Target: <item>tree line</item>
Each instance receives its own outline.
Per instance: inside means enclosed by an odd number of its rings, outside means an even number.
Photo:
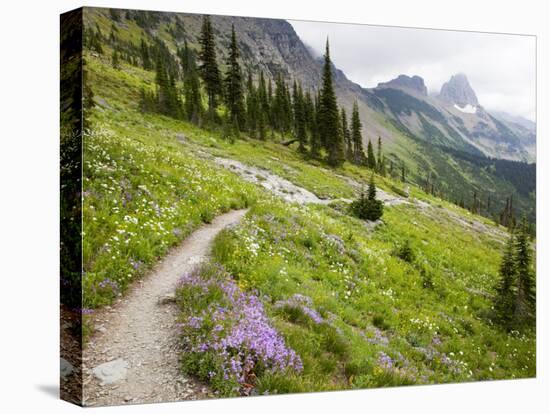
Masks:
[[[155,112],[178,119],[183,119],[206,128],[221,128],[224,136],[234,139],[244,133],[253,138],[261,140],[274,139],[275,136],[292,138],[282,143],[286,145],[298,142],[297,150],[306,156],[324,161],[331,166],[338,167],[346,161],[368,167],[381,174],[386,175],[386,161],[382,151],[382,140],[378,138],[377,155],[370,140],[365,151],[363,147],[362,132],[363,126],[360,119],[358,103],[354,102],[350,115],[338,104],[334,88],[333,70],[328,40],[326,46],[321,81],[317,88],[305,89],[298,80],[287,81],[281,72],[271,77],[263,72],[244,71],[240,61],[240,53],[236,30],[232,26],[223,74],[220,68],[214,30],[209,16],[204,16],[197,50],[190,47],[185,39],[185,27],[179,19],[168,29],[172,36],[183,41],[176,54],[170,52],[163,40],[151,34],[152,42],[142,38],[139,46],[119,38],[117,26],[113,23],[109,37],[102,33],[99,27],[87,29],[86,37],[88,47],[99,54],[103,53],[102,44],[107,43],[113,50],[111,57],[112,66],[118,68],[122,61],[155,73],[155,89],[141,88],[139,107],[144,112]],[[116,13],[111,19],[118,21],[123,17]],[[139,20],[140,26],[148,27],[147,22]],[[140,16],[129,15],[125,18],[136,18]]]
[[[327,40],[320,84],[317,88],[305,89],[297,79],[288,83],[282,73],[274,74],[272,79],[262,71],[245,71],[241,65],[239,45],[236,32],[232,26],[224,73],[220,69],[214,30],[209,16],[204,16],[197,51],[190,47],[185,39],[185,27],[179,18],[167,30],[176,39],[184,42],[175,55],[169,50],[164,41],[148,31],[153,41],[140,40],[139,46],[119,38],[117,27],[113,22],[109,36],[104,35],[98,26],[86,29],[85,38],[90,50],[103,54],[102,43],[107,42],[113,50],[111,58],[113,67],[119,67],[121,61],[155,72],[155,89],[141,89],[139,107],[144,112],[155,112],[178,119],[184,119],[203,127],[221,128],[224,136],[234,140],[243,133],[259,140],[272,139],[276,136],[292,138],[282,142],[287,145],[298,142],[297,150],[306,156],[326,161],[330,166],[338,167],[345,161],[367,167],[383,176],[387,174],[407,182],[406,164],[385,157],[380,136],[375,146],[369,139],[365,151],[362,138],[363,126],[359,116],[358,101],[354,102],[349,117],[345,108],[338,105],[334,88],[333,69]],[[499,202],[489,194],[484,197],[474,192],[472,199],[446,197],[442,187],[437,185],[437,177],[428,172],[422,188],[432,195],[446,198],[476,214],[484,214],[493,217],[497,223],[509,227],[516,223],[511,195],[502,209],[497,211]],[[136,23],[145,28],[149,27],[148,21],[156,18],[149,16]],[[510,164],[498,163],[497,168],[502,169]],[[122,17],[117,15],[112,17],[115,22]]]

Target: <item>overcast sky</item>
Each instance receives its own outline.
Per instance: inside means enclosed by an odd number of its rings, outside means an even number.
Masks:
[[[531,36],[508,35],[360,25],[295,21],[289,21],[303,41],[319,54],[324,53],[325,40],[329,35],[331,57],[335,65],[344,71],[351,80],[365,87],[374,87],[380,82],[385,82],[401,74],[422,76],[430,93],[438,93],[443,83],[456,73],[462,72],[467,76],[478,97],[480,104],[489,110],[506,112],[535,120],[535,59],[536,53],[535,38]]]

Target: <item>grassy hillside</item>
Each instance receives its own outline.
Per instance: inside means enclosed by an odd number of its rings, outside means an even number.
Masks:
[[[353,198],[358,190],[349,185],[350,178],[364,184],[371,174],[363,168],[346,164],[336,171],[303,158],[293,149],[274,142],[263,143],[244,137],[233,144],[220,138],[220,134],[162,116],[142,114],[137,106],[141,86],[152,87],[153,74],[125,64],[114,70],[107,58],[85,53],[88,78],[97,105],[85,114],[89,129],[84,141],[84,303],[91,308],[110,303],[172,247],[200,224],[231,208],[252,207],[242,225],[220,234],[214,247],[214,268],[207,267],[185,278],[178,293],[185,350],[183,370],[208,381],[219,395],[273,393],[527,377],[535,376],[535,332],[507,333],[491,323],[491,305],[505,233],[490,222],[412,186],[409,203],[385,208],[384,223],[375,229],[348,215],[343,201],[325,205],[301,205],[285,203],[213,162],[213,156],[235,159],[276,173],[324,198]],[[233,349],[257,350],[259,357],[252,371],[238,354],[217,352],[221,340],[232,336],[237,328],[244,332]],[[404,189],[401,182],[376,176],[378,186],[391,193]],[[267,335],[267,345],[263,348],[252,340],[257,332]],[[402,254],[405,244],[411,245],[412,255]]]
[[[526,214],[531,222],[535,221],[535,189],[528,193],[522,191],[531,177],[525,170],[535,168],[522,163],[509,163],[506,175],[488,166],[487,159],[477,150],[457,135],[438,110],[422,101],[394,89],[377,90],[373,93],[360,92],[360,88],[349,81],[340,79],[338,90],[340,102],[351,113],[351,103],[360,96],[359,105],[364,126],[364,139],[375,142],[380,135],[384,141],[387,159],[395,163],[394,178],[399,179],[401,165],[405,165],[408,180],[420,186],[425,184],[428,174],[437,194],[455,203],[463,201],[466,206],[472,206],[474,193],[483,200],[482,214],[494,219],[503,210],[507,198],[514,194],[517,215]],[[267,77],[273,80],[280,71],[289,82],[294,77],[311,86],[311,78],[319,79],[321,67],[297,45],[301,41],[285,31],[278,36],[265,33],[278,23],[274,20],[260,20],[215,16],[214,25],[220,69],[224,72],[232,22],[236,22],[242,56],[241,62],[244,68],[255,73],[262,69]],[[120,10],[117,22],[107,9],[86,9],[85,21],[90,28],[98,28],[106,38],[113,30],[122,49],[139,48],[141,39],[151,42],[156,38],[161,39],[174,54],[186,39],[191,49],[198,50],[198,35],[201,23],[201,15],[150,13],[142,16],[140,21]],[[422,133],[414,135],[401,123],[397,115],[412,112],[424,115]],[[154,84],[154,73],[144,71],[134,66],[126,65],[126,70],[148,80],[147,86],[151,88]],[[137,105],[139,101],[139,90],[134,88],[133,95],[128,97],[130,104]],[[509,179],[509,174],[529,177],[519,183]],[[183,31],[179,34],[175,33],[177,21],[182,22]],[[109,58],[113,50],[106,44],[104,56]],[[488,196],[491,200],[489,209],[487,203]],[[468,155],[477,154],[478,158]]]
[[[155,90],[155,73],[123,61],[115,68],[111,61],[113,51],[106,42],[101,53],[85,50],[86,81],[93,94],[94,107],[86,110],[83,161],[83,313],[114,302],[170,250],[203,223],[228,210],[246,207],[250,209],[242,223],[221,233],[214,243],[212,262],[183,276],[177,292],[182,344],[182,371],[206,381],[219,396],[245,395],[531,377],[536,376],[535,335],[534,328],[508,332],[495,323],[493,304],[502,252],[508,235],[503,227],[422,190],[414,181],[422,184],[428,171],[432,171],[439,185],[470,192],[474,188],[503,193],[514,192],[514,175],[505,163],[481,162],[474,157],[455,157],[422,140],[406,134],[396,123],[380,119],[398,137],[399,145],[387,145],[387,156],[395,161],[395,170],[386,177],[374,175],[378,187],[400,202],[385,206],[382,223],[376,226],[350,216],[348,204],[373,175],[369,169],[348,163],[335,169],[298,153],[294,145],[281,145],[287,137],[276,135],[263,142],[243,134],[236,141],[225,139],[222,128],[203,129],[187,122],[140,111],[141,90]],[[254,173],[259,184],[266,178],[256,171],[270,172],[310,191],[327,202],[316,204],[288,203],[242,177]],[[142,37],[152,35],[135,23],[122,17],[116,35],[137,47]],[[93,12],[87,20],[107,35],[113,23],[106,14]],[[244,175],[220,166],[215,157],[239,161],[250,169]],[[162,21],[155,35],[174,47],[170,26]],[[518,205],[527,208],[533,194],[526,188]],[[400,182],[400,161],[405,161],[408,184]]]

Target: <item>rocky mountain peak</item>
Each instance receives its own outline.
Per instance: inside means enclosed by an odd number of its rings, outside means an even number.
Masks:
[[[424,96],[427,96],[427,88],[422,77],[415,75],[411,77],[406,75],[401,74],[398,77],[387,82],[378,83],[377,87],[382,88],[403,88],[415,91],[419,93]]]
[[[448,82],[444,83],[439,94],[439,98],[448,103],[458,105],[461,107],[472,106],[474,107],[479,105],[477,97],[474,91],[470,85],[466,75],[460,73],[452,76]]]

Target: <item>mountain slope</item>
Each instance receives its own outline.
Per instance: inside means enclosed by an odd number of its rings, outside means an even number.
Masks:
[[[516,159],[530,159],[521,148],[521,141],[505,121],[498,120],[485,112],[480,106],[477,114],[465,113],[449,103],[427,95],[421,78],[404,76],[372,89],[365,89],[349,80],[341,70],[334,68],[335,88],[339,103],[350,113],[353,102],[357,100],[363,126],[363,141],[382,139],[387,160],[393,165],[392,172],[397,177],[403,165],[406,171],[407,179],[424,186],[428,175],[438,194],[456,202],[463,200],[468,206],[472,201],[475,193],[485,193],[493,199],[492,208],[487,215],[495,215],[504,207],[506,198],[518,190],[515,184],[495,173],[495,168],[486,168],[485,155]],[[261,70],[271,81],[279,74],[283,74],[287,81],[298,79],[305,88],[314,89],[319,86],[322,63],[299,38],[290,23],[283,20],[212,16],[219,61],[223,72],[230,38],[231,26],[235,26],[241,52],[241,60],[244,67],[256,74]],[[173,52],[187,40],[191,48],[198,49],[198,40],[202,19],[201,15],[135,11],[125,12],[114,22],[106,9],[89,9],[86,19],[92,27],[97,24],[106,35],[115,27],[121,38],[138,45],[142,37],[152,43],[156,37],[162,39]],[[534,205],[529,197],[519,196],[517,207],[534,219]],[[510,163],[509,169],[522,170],[529,167],[520,163]],[[179,34],[174,32],[177,26],[183,27]],[[456,151],[469,156],[456,157]]]
[[[128,287],[140,289],[139,281],[169,250],[201,224],[230,209],[251,208],[240,224],[221,233],[214,242],[212,267],[200,268],[183,276],[175,299],[181,310],[179,347],[169,353],[182,352],[180,369],[208,383],[219,396],[251,395],[527,377],[536,375],[536,342],[533,328],[522,334],[508,333],[493,323],[492,304],[506,232],[503,227],[389,175],[382,176],[362,166],[345,163],[335,170],[286,146],[277,138],[260,141],[244,134],[232,143],[219,129],[203,129],[189,122],[139,110],[140,89],[155,85],[155,73],[125,60],[114,66],[112,44],[104,40],[102,53],[84,48],[87,86],[93,91],[95,105],[85,109],[83,189],[84,293],[85,305],[94,308],[128,298]],[[362,185],[373,175],[378,189],[403,202],[385,204],[382,224],[376,226],[350,216],[346,200],[300,205],[269,191],[267,183],[276,175],[324,199],[348,199],[357,197]],[[411,163],[428,161],[454,179],[483,172],[483,180],[493,179],[492,164],[469,171],[477,159],[467,158],[468,153],[441,148],[399,130],[390,120],[373,110],[379,121],[416,152],[410,154]],[[164,25],[148,27],[163,16],[147,18],[145,31],[132,19],[120,18],[118,36],[139,41],[140,37],[174,39]],[[273,359],[288,361],[289,354],[301,358],[291,371],[285,363],[273,367]],[[224,168],[219,159],[242,162],[243,168]],[[273,358],[264,359],[266,352],[252,353],[259,341]],[[95,16],[109,31],[108,12]],[[117,395],[117,387],[103,387],[99,393]],[[96,317],[88,308],[83,321],[91,323]],[[140,395],[120,395],[127,401],[139,402]],[[365,98],[375,102],[376,96],[368,92]],[[220,352],[220,340],[230,345]],[[407,245],[413,253],[401,254]],[[162,387],[174,385],[170,379]]]

